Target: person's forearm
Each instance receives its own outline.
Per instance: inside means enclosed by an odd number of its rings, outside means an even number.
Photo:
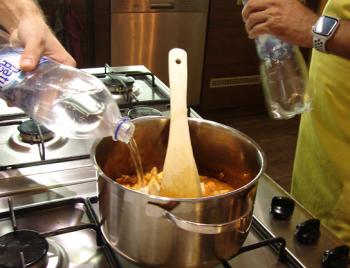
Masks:
[[[40,9],[37,5],[35,1],[29,0],[0,0],[0,25],[4,28],[10,33],[16,29],[20,21],[24,18],[28,17],[28,16],[40,18],[44,20],[42,13]]]
[[[350,21],[340,20],[340,24],[339,27],[334,34],[331,39],[328,40],[326,44],[326,48],[328,53],[340,56],[345,58],[350,59]]]

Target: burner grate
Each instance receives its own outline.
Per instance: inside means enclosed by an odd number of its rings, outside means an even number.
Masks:
[[[140,102],[139,95],[142,94],[142,90],[136,82],[136,80],[141,80],[145,82],[151,81],[147,86],[151,91],[158,92],[155,80],[155,76],[153,73],[146,71],[117,71],[111,68],[107,63],[104,68],[104,72],[97,74],[93,74],[97,77],[107,86],[109,90],[114,96],[119,104],[120,106],[124,101],[127,107],[132,107],[134,103]],[[149,101],[144,99],[140,101]],[[152,98],[150,95],[148,98]]]
[[[95,246],[104,253],[103,255],[108,265],[95,267],[123,267],[118,258],[109,246],[103,236],[98,223],[99,221],[94,208],[98,203],[98,197],[92,197],[88,198],[71,198],[52,201],[13,209],[11,199],[9,199],[9,211],[0,213],[0,223],[5,219],[10,218],[14,230],[18,230],[19,227],[30,229],[33,219],[40,221],[47,219],[45,223],[41,226],[39,222],[39,228],[35,228],[31,231],[38,233],[44,239],[59,237],[60,235],[73,234],[86,229],[92,230],[95,235]],[[250,244],[241,248],[239,252],[231,257],[234,259],[239,255],[264,247],[268,247],[277,250],[276,258],[287,267],[301,267],[295,262],[291,261],[291,256],[285,249],[285,240],[280,237],[262,238],[260,242]],[[251,226],[255,230],[260,223],[254,218]],[[231,267],[229,261],[221,261],[221,267]],[[68,223],[75,222],[75,224],[67,226],[59,221],[63,221]],[[56,212],[56,218],[51,215],[55,210],[61,211],[58,215]],[[51,226],[53,222],[59,222],[59,226]],[[81,223],[78,219],[84,219]],[[80,214],[75,217],[76,213]],[[44,229],[49,227],[51,229]]]
[[[46,255],[48,247],[48,243],[46,239],[65,234],[68,234],[88,229],[92,229],[95,233],[96,245],[99,250],[102,250],[104,258],[109,267],[117,268],[120,267],[116,258],[104,239],[99,227],[97,220],[90,203],[87,199],[79,198],[72,198],[70,199],[58,200],[47,202],[42,204],[14,209],[12,204],[12,200],[9,198],[9,211],[7,211],[0,213],[0,220],[10,218],[12,226],[14,231],[6,234],[0,237],[0,248],[7,242],[9,241],[9,238],[16,237],[14,244],[15,243],[25,248],[25,249],[20,248],[19,251],[23,252],[22,257],[18,256],[17,261],[14,265],[6,265],[1,262],[4,258],[3,254],[8,252],[3,250],[0,254],[0,267],[28,267],[33,264],[38,262],[38,257],[33,257],[28,254],[28,247],[33,248],[34,244],[38,244],[37,251],[30,250],[29,253],[42,253]],[[45,232],[41,232],[37,230],[18,230],[18,227],[16,217],[22,218],[39,212],[48,212],[54,209],[59,209],[64,207],[74,207],[78,210],[83,210],[89,221],[89,223],[81,223],[76,225],[59,228]],[[11,246],[10,250],[14,255],[13,246]],[[22,265],[19,264],[22,258]]]
[[[287,259],[286,246],[286,242],[284,238],[280,237],[276,237],[274,238],[268,239],[249,245],[241,247],[238,253],[233,256],[232,258],[234,258],[241,254],[246,252],[251,251],[264,247],[268,246],[268,247],[280,245],[278,247],[278,260],[283,263],[286,263]],[[231,268],[232,266],[226,261],[222,261],[222,263],[223,267],[227,268]]]
[[[152,87],[155,87],[155,76],[154,74],[150,72],[136,71],[127,71],[119,72],[113,71],[109,65],[107,63],[104,68],[104,75],[123,75],[127,77],[133,77],[133,78],[149,76],[151,77],[151,83]]]

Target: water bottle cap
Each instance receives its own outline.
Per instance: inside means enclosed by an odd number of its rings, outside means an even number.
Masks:
[[[133,135],[135,128],[134,124],[131,122],[129,117],[122,117],[116,124],[115,130],[113,138],[115,141],[119,140],[128,144]]]

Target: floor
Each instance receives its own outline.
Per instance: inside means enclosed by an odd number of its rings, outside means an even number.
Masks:
[[[203,112],[199,113],[206,119],[215,121],[232,127],[244,133],[256,141],[264,151],[266,157],[267,167],[266,173],[272,177],[276,181],[285,189],[289,192],[290,188],[293,162],[297,138],[299,122],[299,117],[286,120],[275,120],[268,117],[268,115],[263,112],[258,114],[250,114],[237,116],[238,112],[227,110],[225,111]]]

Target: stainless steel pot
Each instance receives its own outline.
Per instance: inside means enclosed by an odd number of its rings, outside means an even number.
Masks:
[[[253,208],[258,180],[265,170],[265,161],[263,153],[257,144],[248,137],[234,129],[214,122],[196,119],[189,119],[191,139],[195,158],[200,174],[221,178],[222,174],[237,189],[219,196],[185,199],[168,198],[149,195],[127,189],[112,180],[123,174],[136,174],[130,156],[128,146],[120,142],[115,142],[110,138],[105,138],[95,143],[92,152],[92,157],[98,171],[99,207],[102,232],[112,248],[122,256],[142,266],[173,267],[211,267],[223,260],[231,258],[239,249],[245,240],[251,224]],[[162,170],[166,151],[169,128],[169,117],[143,117],[133,120],[136,127],[135,138],[139,148],[144,170],[148,171],[155,166]]]

